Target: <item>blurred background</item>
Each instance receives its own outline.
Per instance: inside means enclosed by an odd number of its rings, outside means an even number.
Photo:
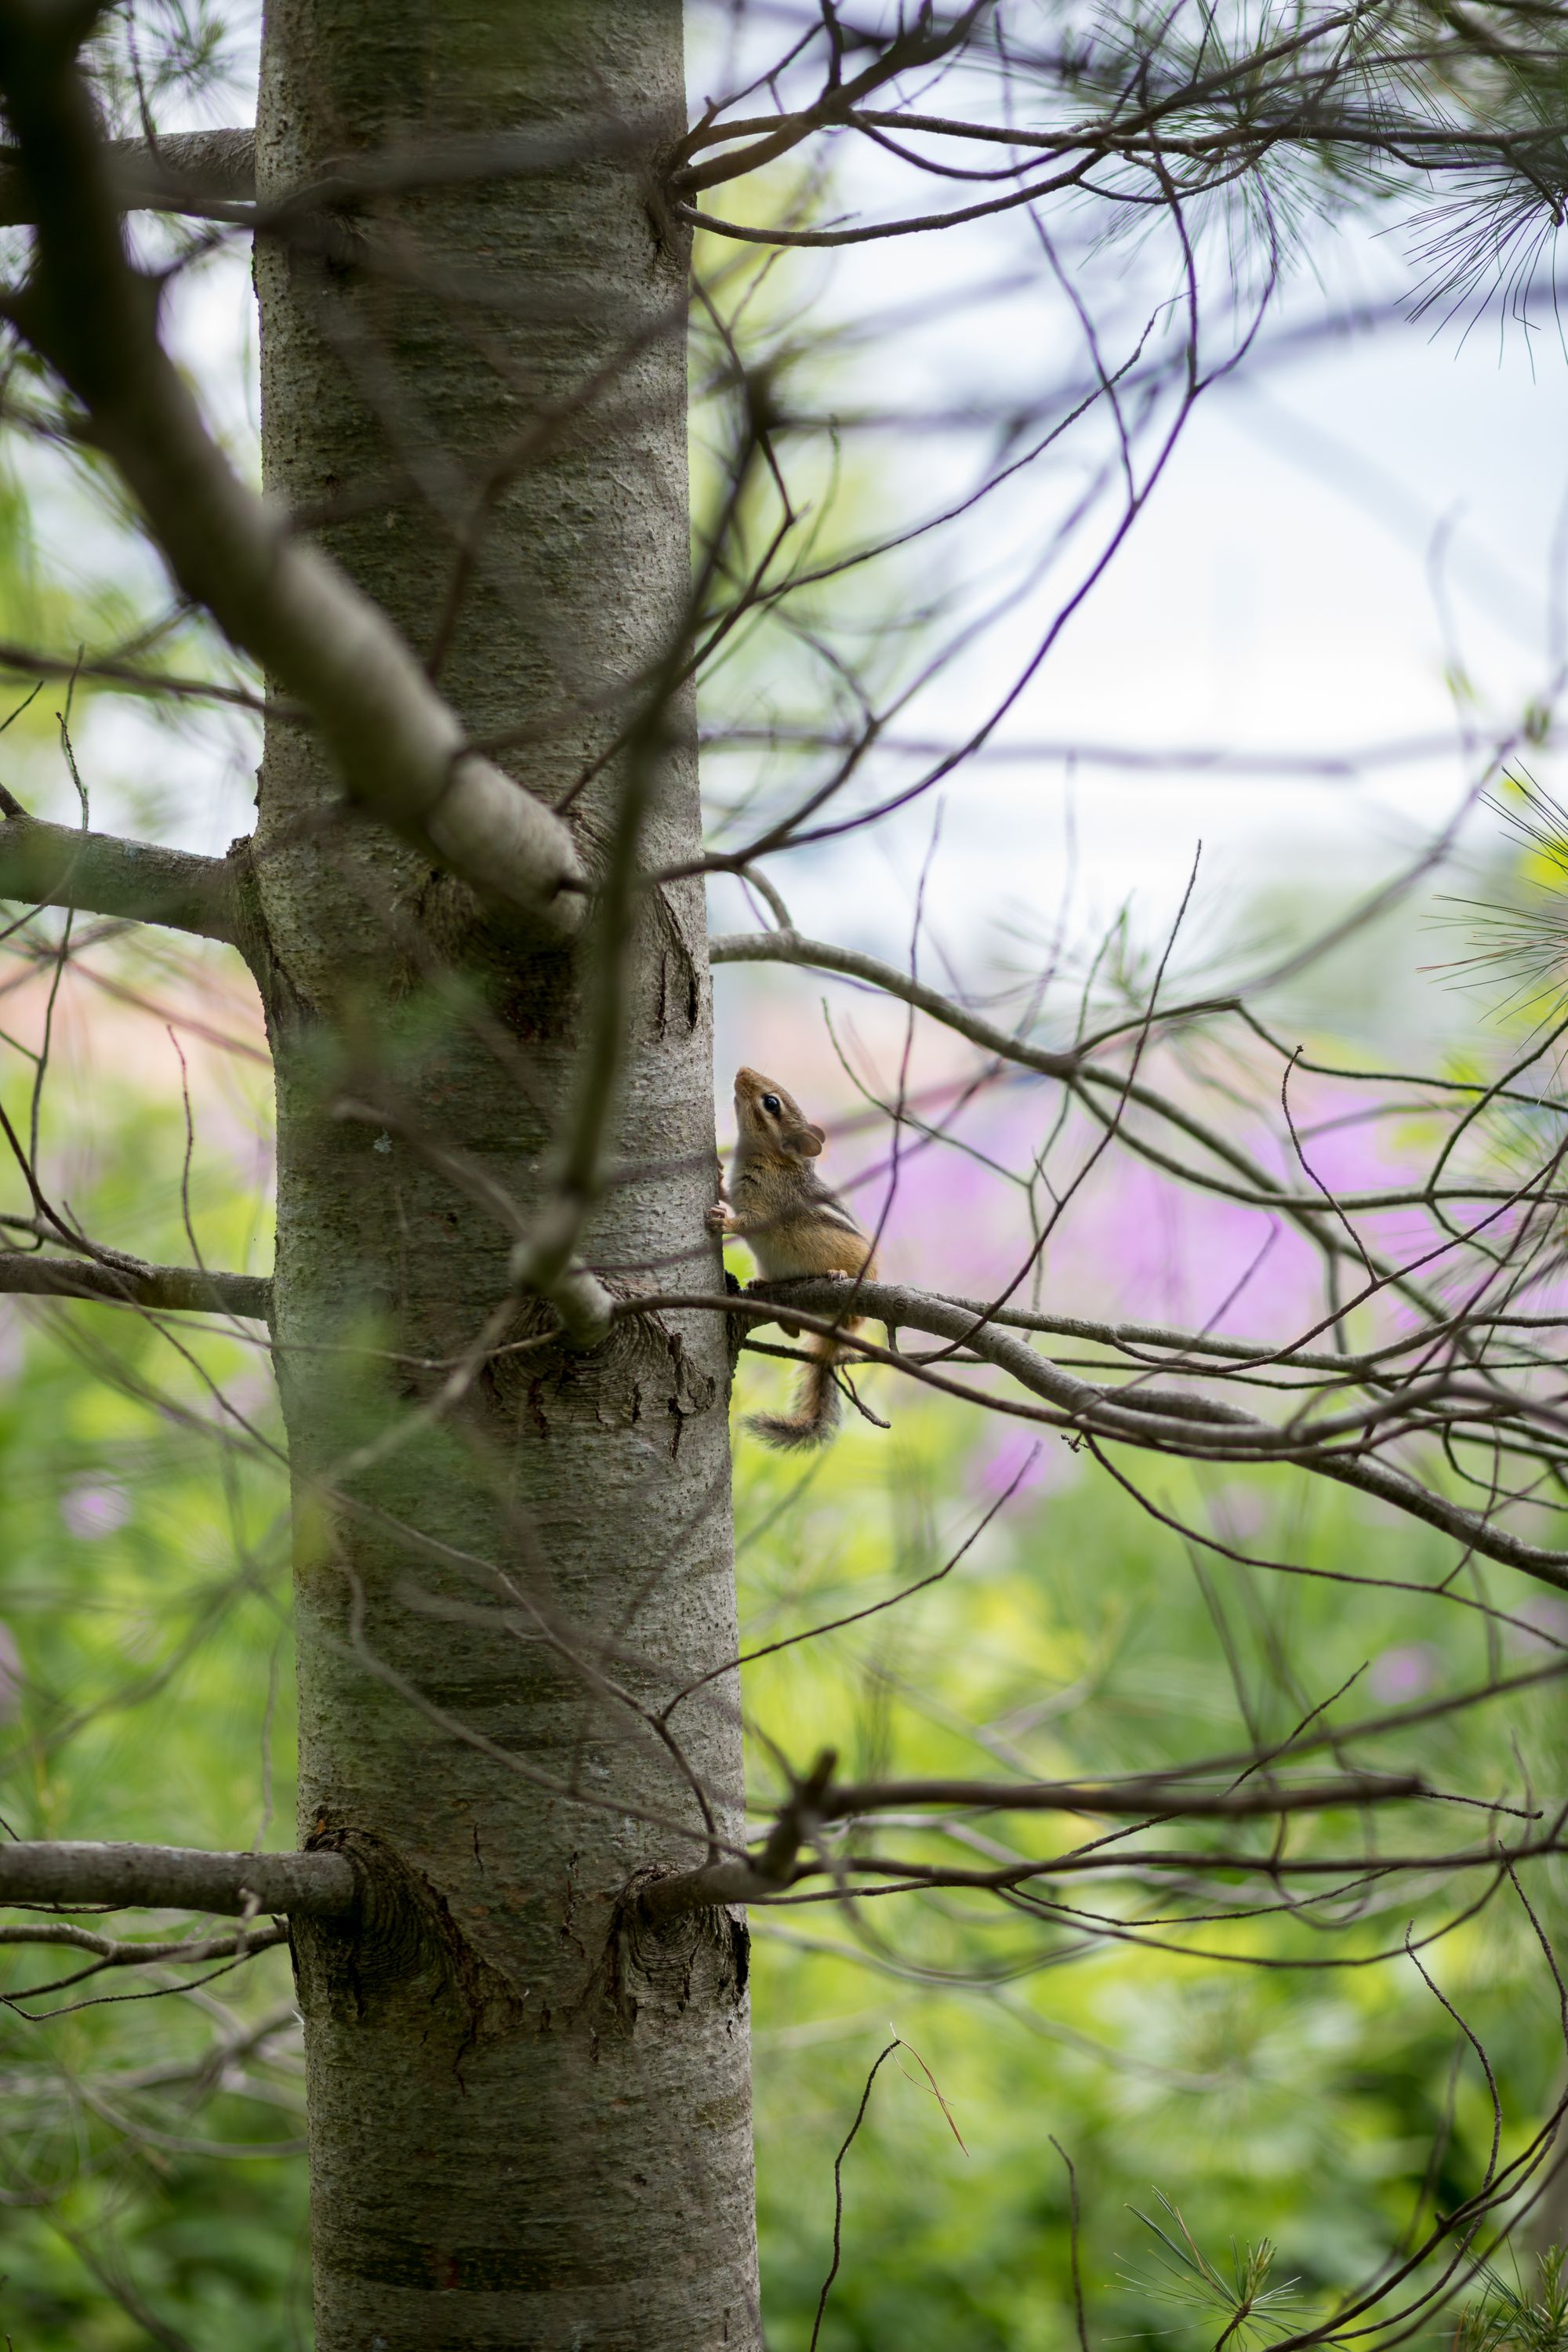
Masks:
[[[1182,290],[1169,253],[1064,215],[1056,258],[1015,218],[947,239],[760,263],[700,247],[699,268],[747,321],[797,435],[799,502],[826,560],[902,538],[734,643],[702,689],[707,791],[719,841],[815,772],[812,740],[854,726],[856,687],[819,659],[820,622],[898,711],[856,786],[869,806],[1010,700],[982,747],[878,830],[794,853],[774,875],[797,924],[1002,1004],[1036,987],[1044,1033],[1138,998],[1167,950],[1172,992],[1219,991],[1291,955],[1454,833],[1375,921],[1267,993],[1275,1030],[1321,1056],[1489,1071],[1534,1017],[1504,989],[1465,986],[1466,898],[1509,892],[1521,854],[1480,794],[1500,746],[1552,790],[1568,490],[1568,361],[1553,330],[1414,310],[1420,211],[1350,194],[1310,219],[1247,356],[1203,398],[1121,528],[1119,427],[1103,412],[955,513],[1163,326]],[[1162,2192],[1216,2260],[1265,2237],[1312,2315],[1480,2175],[1492,2115],[1474,2053],[1379,1921],[1332,1943],[1279,1918],[1129,1940],[1110,1916],[1026,1920],[936,1897],[845,1919],[831,1900],[756,1917],[752,1986],[766,2326],[778,2352],[804,2352],[831,2246],[834,2158],[890,2030],[920,2053],[884,2069],[845,2172],[844,2261],[820,2341],[836,2352],[1053,2352],[1074,2342],[1070,2158],[1091,2341],[1208,2341],[1158,2264]],[[1408,1591],[1447,1576],[1451,1549],[1416,1525],[1300,1478],[1163,1464],[1150,1491],[1236,1552],[1323,1572],[1289,1575],[1194,1550],[1072,1449],[868,1376],[876,1412],[805,1468],[737,1437],[742,1630],[752,1650],[850,1615],[931,1575],[1009,1497],[952,1571],[901,1604],[747,1667],[760,1762],[837,1744],[852,1773],[1130,1771],[1279,1737],[1350,1676],[1366,1715],[1551,1661],[1568,1640],[1568,1606],[1472,1565],[1458,1587],[1508,1607],[1511,1628]],[[285,1479],[268,1362],[251,1336],[0,1298],[0,1817],[13,1835],[294,1843]],[[285,1955],[139,2000],[11,1954],[0,2031],[0,2328],[28,2352],[307,2341],[301,2104]],[[80,921],[44,914],[10,927],[0,968],[0,1087],[20,1130],[36,1114],[52,1192],[100,1237],[147,1256],[263,1271],[270,1265],[268,1069],[258,1008],[237,958]],[[972,1106],[963,1142],[890,1153],[879,1104],[952,1097],[969,1060],[850,986],[795,971],[718,971],[720,1139],[737,1062],[776,1075],[829,1129],[828,1178],[848,1185],[894,1278],[977,1295],[1014,1274],[1039,1213],[1026,1182],[1058,1112],[1048,1087],[1016,1075]],[[0,737],[0,779],[32,810],[216,853],[250,824],[258,736],[249,713],[203,695],[156,700],[51,677]],[[1105,1161],[1036,1270],[1052,1309],[1287,1336],[1321,1311],[1314,1268],[1287,1233],[1124,1159]],[[210,688],[255,683],[168,595],[133,521],[91,460],[11,436],[0,480],[0,637],[11,647],[125,649]],[[1497,1906],[1447,1933],[1427,1963],[1484,2043],[1518,2144],[1562,2094],[1561,2020],[1527,1917]],[[255,471],[255,327],[245,244],[234,241],[183,267],[169,293],[169,334],[228,444]],[[1563,1779],[1562,1705],[1550,1684],[1481,1712],[1411,1724],[1398,1759],[1470,1796]],[[1425,1110],[1352,1124],[1346,1090],[1303,1080],[1296,1117],[1336,1181],[1382,1181],[1431,1148]],[[171,80],[163,125],[249,120],[256,26],[238,8],[215,25],[205,88]],[[1245,255],[1233,280],[1217,219],[1212,364],[1241,351],[1268,269]],[[693,344],[698,517],[721,473],[700,319]],[[861,152],[803,204],[876,207],[876,165]],[[693,99],[726,67],[727,11],[692,21]],[[1170,420],[1158,383],[1138,421],[1142,485]],[[756,929],[743,884],[719,881],[711,928]],[[783,1367],[743,1360],[742,1407],[782,1388]],[[1567,1925],[1556,1863],[1538,1881],[1548,1933]],[[1378,1592],[1323,1580],[1345,1567],[1385,1580]]]

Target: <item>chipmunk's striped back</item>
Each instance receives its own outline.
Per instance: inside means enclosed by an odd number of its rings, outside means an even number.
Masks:
[[[813,1164],[826,1140],[824,1130],[806,1120],[792,1097],[776,1083],[744,1066],[736,1076],[735,1098],[738,1136],[726,1189],[727,1200],[713,1215],[716,1228],[746,1241],[766,1281],[814,1276],[875,1281],[877,1272],[873,1244],[841,1201],[819,1178]],[[790,1450],[826,1443],[837,1424],[841,1410],[837,1365],[847,1353],[837,1339],[816,1332],[806,1339],[807,1362],[793,1415],[752,1415],[748,1425],[769,1444]],[[860,1318],[850,1318],[842,1328],[850,1336],[859,1328]],[[781,1317],[781,1327],[792,1337],[799,1331]]]

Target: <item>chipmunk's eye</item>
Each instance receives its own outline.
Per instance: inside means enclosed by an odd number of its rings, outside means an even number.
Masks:
[[[780,1097],[769,1092],[762,1097],[762,1108],[771,1115],[777,1116],[781,1110]]]

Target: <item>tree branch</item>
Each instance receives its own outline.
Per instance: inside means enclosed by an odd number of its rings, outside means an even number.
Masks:
[[[1498,1526],[1490,1515],[1453,1502],[1384,1460],[1343,1444],[1324,1442],[1309,1427],[1291,1433],[1222,1402],[1190,1391],[1139,1388],[1136,1406],[1121,1402],[1114,1390],[1080,1379],[984,1319],[984,1310],[898,1285],[805,1277],[784,1284],[754,1285],[743,1295],[658,1294],[621,1302],[616,1316],[700,1307],[761,1321],[781,1318],[835,1339],[859,1359],[891,1368],[964,1401],[995,1410],[998,1401],[927,1364],[916,1364],[846,1329],[846,1318],[872,1319],[963,1345],[1043,1401],[1044,1410],[1008,1404],[1013,1414],[1107,1441],[1192,1458],[1289,1464],[1372,1495],[1489,1557],[1568,1593],[1568,1551],[1533,1545]]]
[[[261,233],[402,193],[548,173],[618,154],[644,153],[667,132],[664,117],[650,115],[590,116],[581,121],[542,123],[494,134],[394,140],[382,149],[353,152],[330,160],[303,185],[263,205],[257,200],[254,128],[229,128],[158,136],[156,153],[142,137],[104,142],[108,186],[112,202],[121,210],[152,210],[226,221]],[[19,149],[0,147],[0,226],[36,224],[38,213]]]
[[[255,137],[254,129],[220,129],[159,136],[155,155],[142,138],[123,138],[106,142],[106,175],[113,199],[121,208],[203,213],[214,203],[229,205],[255,199]],[[17,149],[0,149],[0,226],[30,225],[37,218],[31,189]]]
[[[162,925],[234,945],[239,940],[233,872],[226,861],[39,821],[23,814],[7,814],[0,823],[0,898]]]
[[[931,990],[908,973],[872,956],[788,931],[710,936],[709,942],[710,963],[714,966],[742,962],[778,962],[817,969],[864,981],[932,1017],[985,1051],[1045,1076],[1068,1079],[1080,1067],[1080,1055],[1033,1046]]]
[[[786,116],[763,121],[742,152],[715,158],[705,164],[685,163],[675,175],[675,183],[686,194],[696,194],[710,184],[753,172],[791,151],[816,130],[838,124],[865,98],[906,72],[931,68],[963,47],[983,11],[984,0],[976,0],[947,24],[931,27],[923,12],[916,28],[899,31],[858,74],[846,80],[832,74],[817,103]],[[748,136],[749,125],[721,125],[719,135],[725,138]],[[706,142],[700,137],[687,142],[687,153]]]
[[[138,1906],[200,1910],[237,1916],[256,1910],[319,1917],[345,1916],[357,1902],[356,1875],[347,1856],[332,1851],[275,1853],[219,1852],[126,1843],[19,1842],[0,1846],[0,1905],[58,1905],[68,1908]]]
[[[775,1897],[805,1876],[818,1874],[826,1864],[799,1862],[800,1848],[818,1825],[888,1811],[907,1811],[937,1805],[996,1813],[1058,1811],[1154,1824],[1193,1818],[1237,1821],[1416,1800],[1432,1793],[1419,1777],[1363,1774],[1282,1788],[1267,1782],[1226,1789],[1183,1791],[1176,1776],[1151,1776],[1102,1787],[1089,1783],[1018,1783],[937,1780],[830,1785],[834,1752],[824,1751],[807,1779],[791,1791],[761,1853],[743,1861],[723,1861],[660,1878],[641,1891],[641,1906],[650,1917],[662,1922],[689,1911]],[[846,1864],[850,1871],[877,1865],[854,1859]],[[1029,1864],[1018,1866],[1024,1874],[1051,1866]],[[1133,1863],[1147,1859],[1140,1849],[1131,1849]]]
[[[0,1294],[70,1298],[161,1311],[224,1313],[266,1322],[270,1317],[271,1284],[268,1277],[153,1265],[117,1253],[79,1259],[56,1257],[36,1253],[0,1251]]]
[[[318,550],[304,543],[242,483],[205,426],[195,400],[158,341],[156,285],[128,264],[108,158],[74,55],[55,26],[13,6],[0,11],[0,81],[37,222],[34,271],[10,308],[16,323],[85,407],[92,432],[140,502],[177,583],[312,717],[349,795],[487,896],[509,901],[545,935],[567,937],[581,919],[584,876],[567,827],[489,760],[468,751],[464,729],[386,615]]]
[[[1418,1800],[1433,1793],[1419,1776],[1362,1773],[1319,1781],[1280,1785],[1266,1781],[1213,1790],[1183,1790],[1178,1774],[1144,1776],[1100,1786],[1091,1781],[1026,1783],[939,1779],[897,1782],[847,1783],[827,1792],[818,1810],[822,1820],[844,1820],[879,1811],[917,1810],[938,1805],[991,1812],[1061,1811],[1110,1818],[1175,1820],[1188,1818],[1237,1820]]]
[[[760,1900],[785,1890],[802,1873],[796,1857],[824,1816],[823,1808],[837,1762],[837,1751],[824,1748],[805,1779],[795,1784],[759,1855],[709,1863],[692,1871],[669,1874],[641,1887],[638,1899],[645,1915],[658,1925],[690,1911]]]
[[[983,1019],[879,958],[784,931],[711,936],[710,963],[778,962],[832,971],[862,981],[910,1005],[1005,1062],[1059,1079],[1072,1089],[1082,1106],[1104,1129],[1116,1129],[1122,1147],[1176,1177],[1213,1194],[1286,1214],[1326,1256],[1364,1263],[1332,1223],[1333,1212],[1377,1210],[1456,1199],[1511,1203],[1520,1197],[1520,1186],[1471,1183],[1435,1192],[1429,1184],[1335,1197],[1288,1192],[1227,1137],[1132,1074],[1097,1066],[1089,1057],[1094,1041],[1065,1051],[1037,1047]],[[1121,1097],[1170,1124],[1243,1179],[1242,1182],[1190,1167],[1115,1118],[1094,1099],[1094,1087]],[[1395,1265],[1375,1252],[1370,1260],[1378,1278],[1438,1322],[1447,1323],[1435,1301]],[[1224,1000],[1208,1009],[1240,1009],[1239,1000]]]
[[[283,719],[303,719],[307,715],[293,706],[238,686],[216,679],[186,677],[143,667],[112,656],[86,656],[79,649],[68,656],[10,640],[0,640],[0,673],[17,673],[25,678],[94,679],[128,692],[159,699],[208,701]]]
[[[0,1947],[58,1947],[87,1952],[106,1967],[132,1967],[168,1962],[198,1963],[230,1957],[247,1957],[287,1941],[288,1929],[269,1924],[203,1937],[154,1939],[125,1939],[108,1937],[67,1922],[56,1920],[14,1924],[0,1920]]]
[[[1074,1849],[1050,1858],[1026,1858],[990,1869],[956,1867],[899,1856],[859,1854],[845,1866],[858,1875],[896,1883],[873,1889],[855,1886],[853,1894],[902,1892],[938,1887],[1005,1888],[1040,1879],[1105,1874],[1147,1880],[1152,1874],[1237,1874],[1276,1882],[1295,1878],[1340,1880],[1356,1887],[1414,1874],[1432,1874],[1477,1868],[1500,1873],[1511,1864],[1564,1853],[1563,1837],[1555,1832],[1510,1847],[1499,1843],[1446,1851],[1289,1856],[1195,1848],[1096,1847]],[[793,1901],[843,1901],[843,1892],[836,1887],[818,1895],[792,1896]],[[822,1874],[820,1866],[797,1869],[796,1879]]]
[[[1183,1128],[1206,1149],[1215,1149],[1214,1139],[1142,1082],[1091,1063],[1093,1050],[1156,1020],[1163,1024],[1203,1012],[1243,1011],[1239,998],[1216,998],[1131,1019],[1116,1031],[1064,1050],[1039,1047],[978,1015],[901,970],[873,956],[784,929],[710,937],[710,963],[773,962],[828,971],[865,982],[919,1011],[1000,1060],[1079,1087],[1092,1085],[1118,1092]],[[1338,1208],[1358,1212],[1425,1204],[1436,1199],[1513,1201],[1518,1184],[1473,1182],[1436,1191],[1429,1183],[1335,1195]],[[1331,1207],[1320,1194],[1292,1192],[1259,1175],[1241,1154],[1220,1148],[1229,1165],[1248,1171],[1253,1180],[1244,1186],[1205,1175],[1201,1180],[1206,1188],[1260,1209],[1303,1213],[1321,1221]],[[1200,1180],[1177,1165],[1173,1171],[1193,1181]],[[1122,1139],[1133,1148],[1152,1151],[1124,1134]]]

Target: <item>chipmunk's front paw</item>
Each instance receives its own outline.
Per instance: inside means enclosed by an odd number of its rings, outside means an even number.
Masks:
[[[705,1213],[705,1222],[709,1231],[718,1234],[724,1234],[729,1228],[730,1212],[724,1203],[717,1203],[710,1206]]]

